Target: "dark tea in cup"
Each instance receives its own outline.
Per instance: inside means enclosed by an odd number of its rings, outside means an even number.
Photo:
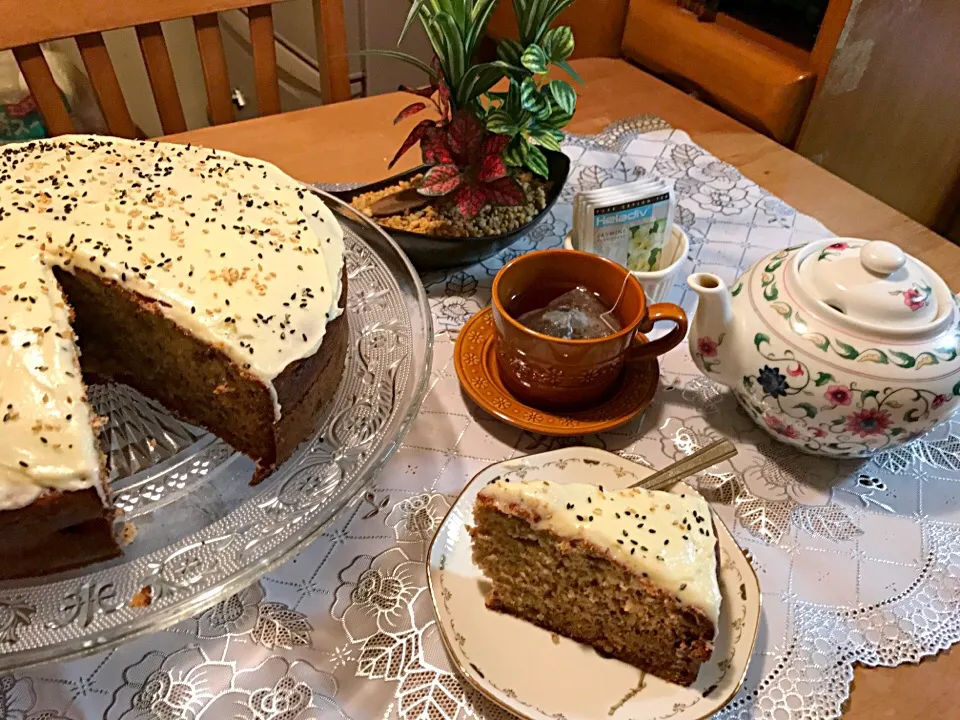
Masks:
[[[522,255],[503,267],[494,280],[492,291],[498,367],[503,385],[519,400],[534,407],[586,409],[604,399],[618,381],[625,362],[646,361],[672,349],[685,337],[687,322],[682,308],[665,303],[648,306],[641,286],[634,276],[619,264],[596,255],[570,250],[543,250]],[[649,332],[654,323],[669,320],[675,327],[666,335],[650,342],[640,333]]]

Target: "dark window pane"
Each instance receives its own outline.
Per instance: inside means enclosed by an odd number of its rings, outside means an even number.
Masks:
[[[783,40],[807,50],[812,49],[825,13],[829,0],[720,0],[719,10],[737,19]]]

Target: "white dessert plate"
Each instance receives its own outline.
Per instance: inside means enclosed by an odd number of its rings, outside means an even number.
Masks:
[[[716,713],[732,699],[742,685],[753,650],[759,624],[761,600],[759,584],[752,567],[724,525],[715,517],[720,550],[720,583],[723,600],[713,658],[702,666],[695,684],[686,688],[666,682],[617,660],[602,657],[590,647],[557,635],[511,616],[488,610],[483,603],[487,582],[471,560],[471,541],[466,528],[473,523],[473,507],[477,494],[491,479],[544,480],[556,483],[588,482],[616,489],[627,488],[653,471],[613,454],[593,448],[572,447],[491,465],[476,476],[458,497],[435,536],[428,555],[428,582],[442,637],[453,663],[467,680],[486,697],[525,720],[637,720],[700,720]],[[673,492],[696,492],[683,482]]]

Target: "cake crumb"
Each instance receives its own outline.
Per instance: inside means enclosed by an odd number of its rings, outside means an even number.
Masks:
[[[225,383],[217,386],[214,390],[214,395],[220,395],[229,393],[234,391],[234,389]]]
[[[143,586],[138,592],[134,594],[130,601],[129,606],[132,608],[142,608],[149,607],[152,602],[152,588],[149,586]]]
[[[551,633],[551,639],[554,645],[559,645],[560,641],[560,637],[559,635],[555,633]]]
[[[121,546],[126,546],[133,542],[136,537],[138,532],[136,526],[132,523],[128,522],[123,525],[122,531],[120,531],[118,540]]]

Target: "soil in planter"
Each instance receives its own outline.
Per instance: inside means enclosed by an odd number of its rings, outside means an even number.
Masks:
[[[401,214],[375,218],[376,222],[384,227],[422,234],[445,237],[480,237],[501,235],[514,231],[529,222],[546,207],[549,182],[528,173],[518,173],[517,178],[524,190],[527,200],[523,205],[513,207],[495,206],[486,206],[473,218],[465,218],[451,200],[444,198],[437,202],[418,209],[406,211]],[[371,217],[370,207],[375,203],[385,197],[404,190],[416,187],[423,176],[417,175],[385,189],[360,195],[353,199],[351,205]]]

